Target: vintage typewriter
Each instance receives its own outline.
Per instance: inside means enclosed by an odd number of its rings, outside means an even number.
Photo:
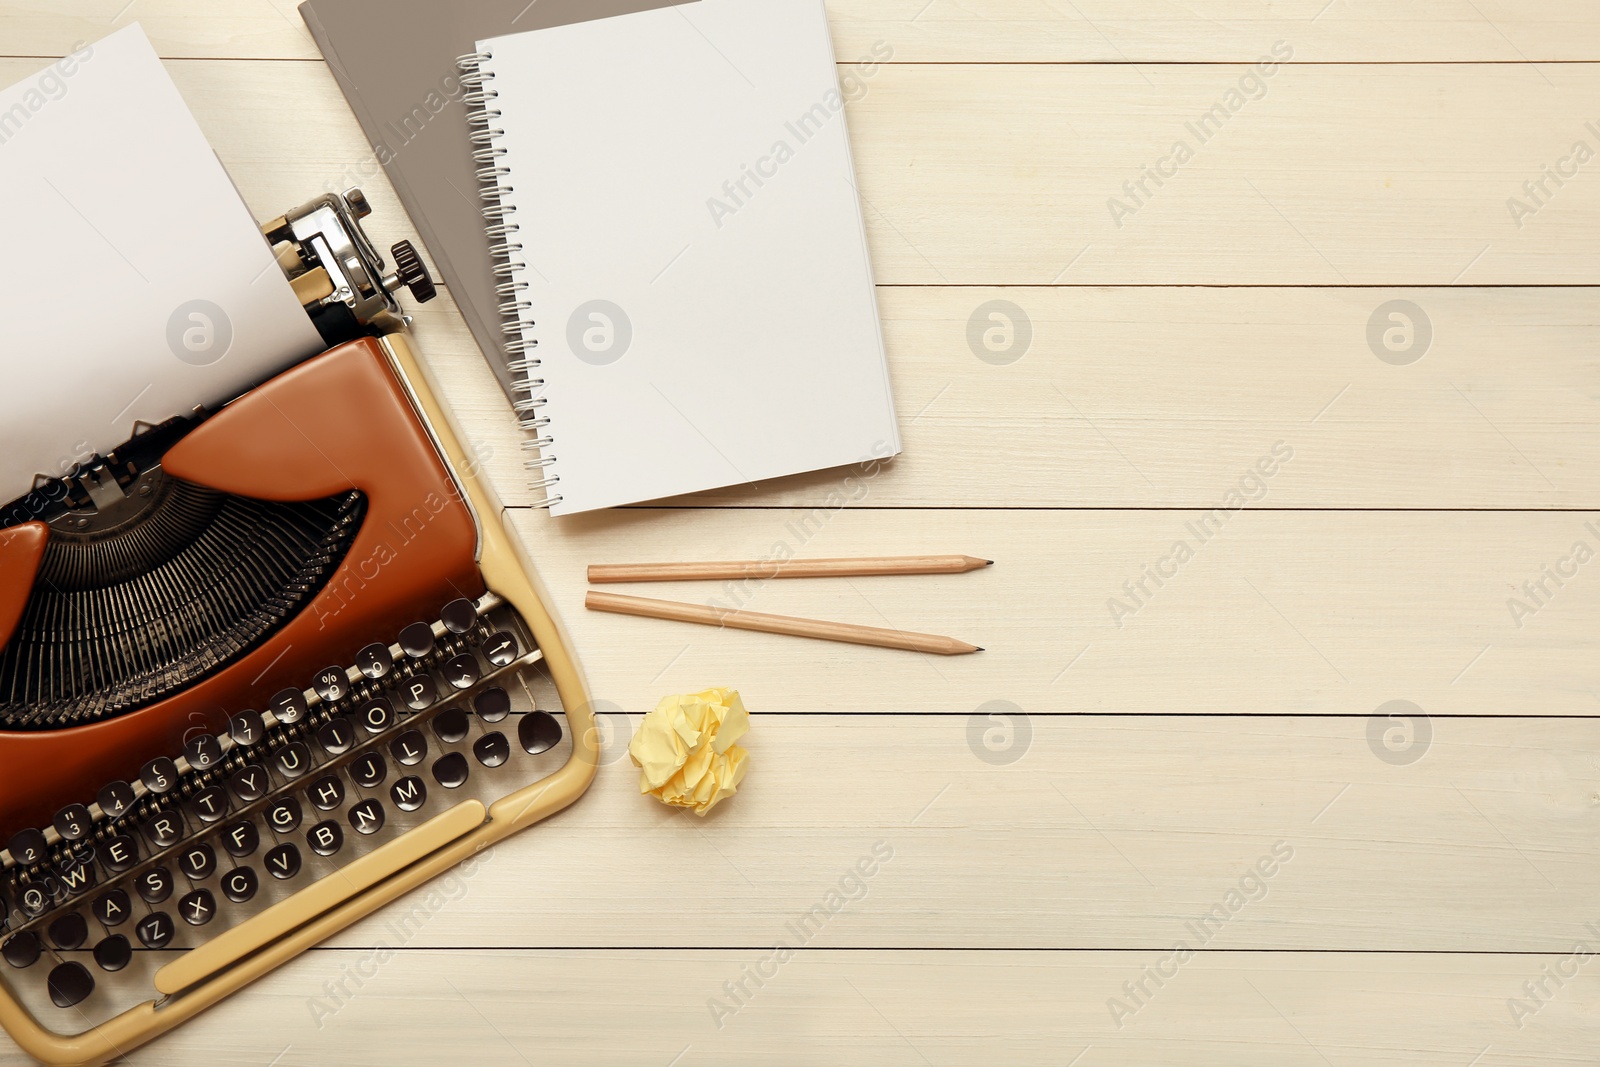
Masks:
[[[368,203],[354,190],[321,197],[261,227],[327,349],[214,409],[177,414],[0,508],[0,773],[0,1022],[27,1052],[50,1063],[100,1063],[129,1051],[472,854],[572,803],[591,782],[596,763],[595,731],[578,673],[488,492],[409,346],[396,290],[427,301],[434,287],[413,247],[393,247],[392,272],[361,230]]]

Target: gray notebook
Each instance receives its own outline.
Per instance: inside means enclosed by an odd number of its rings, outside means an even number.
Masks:
[[[676,0],[384,0],[307,0],[299,9],[372,146],[375,159],[382,164],[479,345],[514,403],[519,399],[502,349],[505,341],[484,221],[457,60],[485,38],[671,6]]]
[[[413,0],[309,0],[301,10],[519,415],[539,456],[527,463],[554,514],[569,514],[853,464],[882,462],[901,451],[825,0],[697,0],[669,3],[498,0],[450,9]]]

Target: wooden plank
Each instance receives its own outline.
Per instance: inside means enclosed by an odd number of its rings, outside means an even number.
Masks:
[[[1600,68],[1571,64],[1545,75],[1529,66],[1288,66],[1264,80],[1226,66],[900,66],[883,68],[848,115],[879,282],[930,284],[1589,284],[1600,258],[1579,236],[1600,223],[1600,184],[1568,179],[1519,230],[1506,203],[1584,139],[1591,154],[1600,139],[1585,127]],[[1168,177],[1146,178],[1149,167],[1165,167]]]
[[[8,56],[61,56],[81,42],[91,43],[133,22],[139,22],[163,58],[290,59],[320,60],[320,54],[296,9],[295,0],[239,0],[229,3],[201,0],[83,0],[66,6],[46,0],[8,0],[4,16],[6,33],[2,47]]]
[[[1594,60],[1600,57],[1600,13],[1583,0],[1551,0],[1538,4],[1508,0],[1432,0],[1400,6],[1374,0],[1291,0],[1265,5],[1241,0],[1201,0],[1183,5],[1164,0],[1079,0],[1070,4],[1033,0],[829,0],[836,50],[841,62],[870,54],[880,40],[893,47],[893,62],[1133,62],[1252,61],[1276,40],[1290,41],[1303,61],[1333,62]],[[40,0],[8,4],[7,54],[60,55],[79,39],[91,41],[131,21],[140,20],[165,58],[313,59],[317,52],[291,0],[247,0],[227,7],[203,0],[84,0],[65,12]]]
[[[1600,987],[1592,962],[1517,1030],[1505,1002],[1568,957],[1251,955],[1207,954],[1193,959],[1118,1030],[1106,1003],[1157,958],[1115,953],[800,953],[779,969],[717,1028],[707,1003],[764,958],[763,951],[461,952],[400,953],[383,963],[359,952],[314,952],[131,1059],[142,1064],[284,1063],[455,1062],[470,1048],[474,1063],[602,1065],[827,1064],[842,1067],[925,1067],[993,1062],[1019,1066],[1134,1067],[1178,1063],[1199,1067],[1390,1067],[1576,1065],[1593,1045],[1592,1003]]]
[[[498,846],[473,867],[411,896],[335,939],[341,946],[716,947],[769,945],[790,927],[829,949],[942,947],[1158,950],[1178,942],[1229,950],[1566,951],[1599,916],[1592,893],[1600,771],[1592,758],[1600,733],[1596,720],[1431,719],[1376,755],[1368,733],[1409,728],[1388,719],[1070,717],[990,710],[954,716],[805,716],[769,714],[762,679],[717,675],[702,682],[740,682],[754,715],[749,773],[739,793],[703,820],[638,795],[638,773],[624,753],[630,727],[609,716],[607,761],[589,795],[566,814]]]
[[[1004,697],[1031,711],[1368,714],[1388,700],[1411,699],[1432,715],[1596,714],[1600,668],[1592,622],[1600,608],[1600,585],[1572,553],[1577,541],[1600,550],[1593,514],[1300,512],[1238,511],[1202,544],[1199,512],[876,511],[850,507],[843,483],[832,505],[810,510],[640,510],[554,520],[541,510],[512,516],[590,675],[594,694],[633,710],[650,707],[663,693],[762,682],[754,705],[769,711],[971,712],[986,701]],[[735,587],[664,583],[647,590],[662,598],[745,605],[755,610],[945,633],[988,649],[954,660],[584,612],[585,566],[631,560],[870,555],[889,552],[960,551],[998,560],[994,568],[949,578],[764,583]],[[774,670],[798,655],[812,670]],[[1573,571],[1558,588],[1545,567]],[[1145,567],[1168,572],[1159,588]]]
[[[1518,227],[1506,204],[1583,138],[1593,151],[1600,139],[1585,127],[1600,81],[1600,65],[1576,63],[1545,74],[1520,65],[1281,66],[1258,100],[1248,101],[1160,189],[1144,178],[1147,196],[1124,191],[1180,139],[1198,140],[1188,127],[1237,87],[1242,70],[1226,66],[892,66],[879,70],[849,114],[877,279],[884,284],[1276,284],[1309,285],[1590,284],[1600,268],[1600,253],[1583,236],[1600,226],[1600,182],[1569,179]],[[324,188],[376,181],[377,169],[329,72],[319,64],[184,62],[173,64],[174,78],[253,209],[270,216]],[[0,78],[20,77],[35,61],[0,61]],[[1114,199],[1139,209],[1116,225],[1108,205]],[[379,219],[394,218],[386,188]]]
[[[1593,431],[1593,397],[1600,395],[1600,291],[1587,289],[964,288],[885,287],[879,295],[906,453],[874,478],[862,504],[874,507],[1209,507],[1277,440],[1294,447],[1294,462],[1256,507],[1586,507],[1600,499],[1600,439]],[[508,504],[536,504],[508,409],[454,310],[442,299],[418,310],[418,342],[483,452]],[[809,507],[826,496],[845,472],[826,472],[683,498],[682,504]],[[1417,362],[1399,366],[1381,359],[1367,339],[1369,321],[1391,329],[1381,308],[1396,298],[1416,304],[1432,337]],[[1032,337],[1012,353],[991,353],[981,332],[1006,323],[990,314],[1014,318]]]
[[[1600,57],[1600,12],[1579,0],[1534,4],[1512,0],[1439,0],[1401,5],[1372,0],[1294,0],[1264,4],[1241,0],[1199,0],[1192,2],[1101,0],[860,0],[828,0],[840,61],[869,53],[878,40],[892,45],[896,62],[1078,62],[1103,63],[1253,61],[1279,39],[1291,43],[1300,61],[1336,62],[1593,60]]]

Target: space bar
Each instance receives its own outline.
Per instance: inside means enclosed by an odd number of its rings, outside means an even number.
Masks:
[[[223,933],[159,969],[154,978],[155,988],[163,994],[177,994],[321,915],[401,869],[481,826],[487,817],[483,803],[470,799],[443,813]]]

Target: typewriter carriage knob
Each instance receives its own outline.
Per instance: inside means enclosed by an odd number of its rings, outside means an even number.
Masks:
[[[399,285],[405,285],[414,299],[421,303],[431,301],[437,294],[436,286],[413,244],[407,240],[401,240],[391,247],[396,269],[394,274],[384,279],[385,287],[391,290]]]

